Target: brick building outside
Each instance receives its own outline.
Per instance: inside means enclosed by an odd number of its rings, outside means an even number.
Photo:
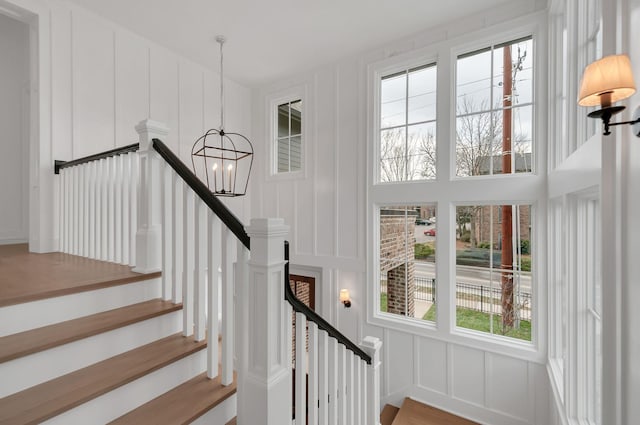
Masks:
[[[395,314],[413,317],[415,310],[415,260],[414,256],[415,236],[415,220],[418,216],[418,212],[414,210],[407,210],[403,207],[395,209],[391,207],[380,210],[380,272],[381,280],[387,280],[387,312]]]

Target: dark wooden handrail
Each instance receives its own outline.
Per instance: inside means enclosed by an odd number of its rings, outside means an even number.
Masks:
[[[250,238],[246,232],[243,225],[240,221],[209,189],[165,144],[158,139],[153,139],[152,142],[153,147],[158,153],[189,186],[209,207],[234,234],[248,250],[250,248]]]
[[[70,167],[90,162],[115,156],[131,152],[137,151],[139,148],[139,142],[134,144],[128,145],[123,147],[117,148],[111,150],[70,161],[65,161],[55,160],[54,165],[54,170],[55,174],[59,174],[61,169]]]
[[[250,250],[250,238],[244,229],[244,225],[240,221],[208,188],[160,139],[152,139],[152,145],[154,149],[207,205],[234,234],[246,248]],[[297,298],[291,289],[289,282],[289,242],[285,240],[285,299],[292,307],[294,311],[304,314],[308,321],[314,322],[318,327],[354,353],[371,365],[371,357],[314,311]],[[55,173],[58,174],[60,169],[122,154],[139,150],[139,143],[130,145],[71,161],[55,161]]]
[[[290,287],[289,278],[289,242],[285,241],[284,249],[285,263],[285,298],[290,304],[295,311],[304,314],[308,320],[316,323],[319,329],[326,331],[328,335],[336,339],[337,341],[369,364],[371,364],[371,357],[349,339],[336,329],[323,318],[297,298]]]

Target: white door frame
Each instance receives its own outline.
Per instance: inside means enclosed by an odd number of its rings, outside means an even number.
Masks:
[[[29,169],[28,182],[29,226],[29,249],[33,252],[50,252],[57,249],[55,208],[54,177],[51,136],[51,80],[50,57],[51,50],[50,37],[50,9],[42,0],[0,0],[0,13],[23,22],[29,25],[29,59],[30,71],[29,152],[28,157]]]

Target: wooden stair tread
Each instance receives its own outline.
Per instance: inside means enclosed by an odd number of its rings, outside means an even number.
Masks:
[[[398,407],[388,404],[386,404],[383,409],[380,416],[380,421],[381,425],[392,425],[393,421],[397,414],[400,409]]]
[[[41,422],[106,393],[200,350],[206,347],[206,341],[195,342],[192,337],[185,338],[180,334],[175,334],[68,374],[0,399],[0,424],[31,424]]]
[[[237,417],[234,417],[234,418],[230,420],[230,421],[225,424],[226,425],[237,425]]]
[[[160,299],[156,299],[132,305],[43,327],[6,336],[0,338],[0,363],[4,362],[85,338],[152,318],[181,309],[181,304],[174,304]]]
[[[160,272],[145,274],[133,272],[129,266],[111,263],[58,252],[39,254],[29,252],[27,244],[0,245],[0,269],[4,272],[0,273],[0,307],[50,298],[147,280],[161,276]]]
[[[110,423],[114,425],[162,425],[187,424],[192,422],[237,392],[235,376],[232,385],[222,386],[220,374],[214,379],[208,379],[205,372],[143,405]]]
[[[478,425],[477,423],[454,415],[436,408],[418,402],[409,398],[405,398],[401,408],[392,423],[394,425]]]

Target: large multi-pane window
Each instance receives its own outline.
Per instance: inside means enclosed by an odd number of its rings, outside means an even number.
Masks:
[[[495,45],[458,56],[456,67],[456,175],[460,177],[467,176],[524,173],[532,171],[533,135],[533,69],[532,38],[526,38]]]
[[[435,178],[436,172],[436,64],[429,64],[386,75],[380,80],[380,162],[379,177],[381,182],[392,182],[429,179]]]
[[[275,143],[276,157],[275,169],[277,173],[286,173],[300,171],[302,167],[302,100],[298,99],[280,104],[278,104],[276,113],[277,131]]]
[[[375,250],[376,314],[372,319],[390,320],[389,325],[402,316],[408,325],[422,331],[477,337],[491,335],[495,342],[513,341],[515,347],[536,342],[535,311],[537,290],[534,278],[538,227],[533,208],[546,194],[544,180],[535,174],[534,75],[533,37],[520,34],[500,40],[470,43],[465,51],[444,46],[437,53],[439,69],[452,70],[447,74],[436,75],[436,65],[404,66],[410,58],[388,59],[381,64],[371,87],[377,94],[374,121],[377,152],[372,157],[376,162],[370,193],[378,240]],[[436,102],[436,92],[456,94],[446,101]],[[484,176],[481,185],[473,176]]]

